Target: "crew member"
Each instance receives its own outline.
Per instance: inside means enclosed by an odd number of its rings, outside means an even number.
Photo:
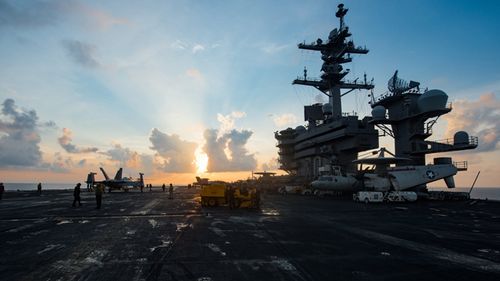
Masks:
[[[173,199],[173,193],[174,189],[172,184],[170,182],[169,189],[169,199]]]
[[[0,183],[0,200],[2,200],[3,194],[5,190],[4,185],[3,183]]]
[[[81,187],[80,189],[81,185],[82,184],[78,183],[77,184],[74,188],[74,194],[73,192],[74,198],[74,200],[72,206],[75,207],[76,207],[76,202],[78,202],[78,204],[79,208],[82,204],[81,203],[80,195]]]
[[[37,188],[38,195],[40,196],[42,192],[42,184],[40,183],[38,183]]]
[[[97,204],[96,209],[100,209],[101,207],[102,199],[102,195],[104,191],[104,185],[102,183],[98,183],[95,189],[96,203]]]
[[[166,188],[165,184],[162,184],[162,189],[164,193],[166,189]]]
[[[234,193],[235,191],[233,187],[231,186],[229,186],[228,193],[228,198],[229,208],[232,209],[235,207],[235,202]]]

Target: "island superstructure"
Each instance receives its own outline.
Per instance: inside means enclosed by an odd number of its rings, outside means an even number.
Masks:
[[[351,35],[349,28],[345,25],[344,18],[348,10],[340,3],[336,16],[340,21],[340,27],[332,29],[325,43],[321,38],[310,44],[300,43],[297,48],[321,52],[323,64],[321,69],[322,73],[320,79],[312,79],[307,77],[305,72],[304,77],[295,79],[292,84],[312,86],[329,97],[328,103],[322,104],[315,104],[304,107],[304,115],[307,127],[299,126],[294,129],[290,128],[275,133],[279,149],[279,161],[282,169],[293,175],[311,179],[319,175],[320,167],[331,164],[341,166],[347,170],[353,170],[356,166],[351,162],[356,159],[359,152],[378,148],[378,132],[370,122],[371,118],[367,117],[360,120],[356,115],[342,112],[341,97],[346,94],[356,89],[370,90],[374,87],[373,83],[366,80],[366,74],[363,81],[348,81],[343,78],[349,73],[349,69],[344,69],[343,65],[352,62],[351,54],[368,54],[368,49],[356,46],[353,41],[348,39]]]
[[[478,139],[462,131],[457,132],[452,139],[437,141],[426,140],[432,135],[433,126],[441,115],[446,114],[452,110],[447,94],[440,90],[421,89],[419,82],[413,81],[408,82],[398,77],[398,71],[389,79],[387,92],[376,98],[373,92],[374,86],[373,81],[367,81],[365,73],[364,78],[351,81],[344,79],[350,71],[342,66],[353,61],[351,54],[368,54],[368,48],[356,46],[349,38],[351,34],[344,18],[348,10],[341,3],[336,13],[339,22],[339,28],[334,28],[330,33],[327,40],[318,39],[311,44],[301,43],[297,48],[321,52],[322,63],[320,79],[310,79],[304,69],[304,76],[294,80],[293,84],[311,86],[328,96],[328,103],[304,106],[305,126],[299,126],[294,129],[288,128],[275,133],[281,168],[290,174],[310,182],[319,176],[335,172],[342,177],[351,177],[342,188],[351,191],[369,188],[381,190],[399,188],[425,189],[426,183],[443,178],[449,188],[455,187],[453,176],[458,171],[467,170],[467,162],[453,162],[451,157],[440,157],[434,158],[431,165],[426,165],[426,154],[471,149],[477,148]],[[342,111],[341,97],[354,90],[370,90],[372,114],[361,119],[355,114],[347,114]],[[366,160],[357,159],[361,152],[379,148],[379,136],[391,136],[394,140],[394,159]],[[360,171],[358,165],[368,163],[380,166],[371,174]],[[329,178],[339,181],[337,185],[345,178]],[[413,186],[410,182],[420,182]]]

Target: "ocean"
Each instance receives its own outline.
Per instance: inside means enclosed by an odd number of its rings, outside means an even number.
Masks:
[[[471,198],[476,199],[500,200],[500,188],[493,188],[475,187],[471,193]],[[6,191],[36,191],[37,187],[37,183],[4,183]],[[67,189],[71,190],[75,187],[75,183],[42,183],[42,190],[62,190]],[[444,188],[431,188],[428,190],[435,191],[449,191],[468,192],[470,188],[456,188],[451,190]]]

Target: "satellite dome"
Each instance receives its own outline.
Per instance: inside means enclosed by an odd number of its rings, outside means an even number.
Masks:
[[[463,131],[459,131],[455,133],[454,138],[454,145],[460,145],[469,144],[469,136],[467,132]]]
[[[385,119],[386,117],[386,109],[385,107],[381,105],[378,105],[373,108],[371,113],[374,120],[378,120]]]
[[[426,92],[419,97],[417,102],[419,111],[422,112],[427,112],[437,110],[442,110],[446,108],[446,104],[448,99],[448,95],[444,92],[440,90],[434,89]]]
[[[324,105],[323,103],[322,110],[324,115],[332,115],[332,107],[329,103],[325,103]]]
[[[298,132],[302,132],[307,130],[306,129],[305,127],[300,125],[301,126],[298,126],[294,129]]]

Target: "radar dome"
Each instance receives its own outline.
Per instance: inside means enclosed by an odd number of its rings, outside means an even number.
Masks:
[[[448,99],[448,95],[444,92],[440,90],[434,89],[432,90],[427,91],[418,98],[418,103],[417,101],[419,111],[422,112],[427,112],[437,110],[442,110],[446,108],[446,104]]]
[[[454,138],[454,145],[460,145],[469,144],[469,136],[467,132],[463,131],[459,131],[455,133]]]
[[[323,103],[322,110],[324,115],[332,115],[332,107],[329,103],[325,103],[324,105]]]
[[[295,129],[296,131],[300,133],[301,132],[307,131],[306,130],[306,128],[305,127],[300,125],[301,126],[297,126]]]
[[[386,109],[385,107],[381,105],[378,105],[373,108],[371,113],[374,120],[378,120],[385,119],[386,117]]]

